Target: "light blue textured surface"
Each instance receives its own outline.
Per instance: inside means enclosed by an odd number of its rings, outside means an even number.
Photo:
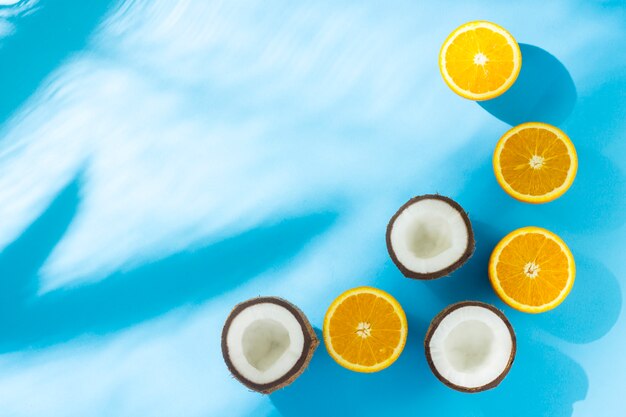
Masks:
[[[626,5],[623,1],[427,2],[330,2],[163,0],[94,1],[54,0],[2,1],[0,10],[0,416],[328,416],[343,415],[506,416],[624,416],[623,390],[626,385],[626,322],[621,311],[625,285],[626,205]],[[397,296],[409,317],[409,338],[403,354],[394,365],[379,374],[355,374],[336,365],[320,345],[307,372],[291,386],[268,397],[249,392],[230,377],[222,361],[219,340],[222,323],[235,303],[257,295],[279,295],[300,306],[319,330],[326,307],[343,289],[372,284]],[[470,299],[492,302],[504,310],[518,333],[518,354],[510,374],[497,389],[472,396],[446,389],[430,372],[423,354],[423,335],[432,317],[449,303]],[[414,195],[436,192],[453,197],[471,214],[478,249],[466,266],[451,276],[431,283],[404,279],[388,258],[383,237],[387,221],[400,205]],[[486,272],[488,256],[498,240],[511,230],[528,225],[544,226],[560,235],[573,251],[579,272],[571,295],[558,309],[541,315],[523,315],[503,305],[490,288]],[[491,169],[491,155],[498,137],[513,124],[530,120],[552,122],[568,132],[579,154],[579,173],[572,188],[556,202],[538,206],[515,202],[498,187]],[[521,44],[524,65],[518,81],[504,97],[478,104],[458,97],[445,86],[437,70],[437,52],[446,35],[463,22],[489,19],[509,29]]]

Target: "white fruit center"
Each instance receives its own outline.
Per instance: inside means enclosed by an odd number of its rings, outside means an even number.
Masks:
[[[413,254],[417,257],[423,259],[427,259],[435,257],[448,249],[452,246],[452,232],[448,221],[444,218],[428,213],[414,221],[410,228],[409,233],[407,233],[408,241],[408,246]]]
[[[258,384],[265,384],[274,382],[294,368],[304,352],[306,339],[303,327],[295,314],[284,306],[268,301],[249,305],[239,312],[233,319],[228,329],[226,337],[226,344],[228,356],[237,372],[251,382]]]
[[[357,326],[356,334],[364,339],[370,336],[371,334],[371,324],[368,322],[360,322]]]
[[[481,52],[478,52],[474,57],[473,62],[474,60],[474,64],[483,66],[489,61],[486,55]]]
[[[472,388],[481,387],[495,380],[505,372],[510,363],[513,348],[513,336],[506,322],[497,313],[486,307],[475,305],[468,305],[456,309],[448,313],[434,330],[427,348],[434,367],[443,378],[459,387]]]
[[[530,160],[529,164],[532,169],[539,169],[543,166],[544,162],[544,158],[541,156],[537,155],[533,155]]]
[[[527,277],[532,278],[536,278],[540,271],[540,266],[533,262],[528,262],[524,267],[524,272]]]
[[[494,339],[494,335],[492,329],[482,322],[477,320],[468,320],[458,324],[455,328],[451,330],[444,342],[444,351],[451,365],[459,372],[471,372],[481,367],[489,356],[491,352]]]
[[[290,339],[289,332],[282,323],[271,319],[261,319],[253,322],[244,330],[242,338],[242,344],[244,356],[250,365],[260,371],[264,371],[272,367],[280,358],[290,345]]]
[[[463,256],[468,247],[470,231],[461,212],[448,202],[437,198],[426,198],[414,202],[403,209],[397,216],[392,224],[389,242],[399,264],[403,265],[407,270],[423,274],[442,271],[451,266]]]

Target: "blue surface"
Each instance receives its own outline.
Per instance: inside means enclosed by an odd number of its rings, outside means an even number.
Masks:
[[[391,5],[355,2],[230,2],[145,0],[96,2],[25,0],[0,7],[0,341],[0,416],[333,416],[337,415],[518,416],[625,416],[626,408],[621,397],[626,381],[626,322],[622,314],[625,283],[626,205],[626,6],[624,2],[531,1],[515,5],[502,2],[401,2]],[[292,385],[267,397],[248,391],[231,378],[222,361],[219,340],[222,323],[235,303],[257,295],[280,295],[301,306],[319,332],[326,307],[343,289],[369,284],[389,291],[401,302],[409,318],[409,338],[403,354],[393,366],[377,374],[357,374],[339,367],[320,345],[307,371]],[[423,353],[423,336],[432,317],[448,304],[469,299],[491,302],[504,310],[518,334],[518,352],[511,373],[497,389],[474,395],[457,393],[440,384],[428,369]],[[408,197],[433,191],[453,197],[470,213],[478,246],[468,264],[451,276],[430,283],[404,279],[388,258],[383,237],[387,220]],[[495,244],[512,229],[529,225],[543,226],[561,235],[573,251],[578,269],[573,292],[558,309],[539,315],[525,315],[507,307],[494,295],[487,278],[487,260]],[[514,201],[500,189],[490,168],[494,143],[512,125],[526,121],[544,121],[558,125],[574,140],[579,158],[579,172],[572,188],[558,200],[538,207]],[[520,43],[524,63],[518,81],[504,96],[477,104],[454,95],[438,74],[437,54],[444,37],[462,22],[478,19],[495,21],[510,30]]]

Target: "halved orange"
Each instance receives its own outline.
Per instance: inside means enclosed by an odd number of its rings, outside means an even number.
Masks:
[[[400,304],[389,294],[381,290],[370,287],[358,287],[345,292],[335,299],[327,311],[323,326],[323,336],[326,347],[331,357],[342,366],[353,371],[369,373],[379,371],[391,365],[400,356],[406,341],[408,328],[406,316]]]
[[[439,60],[439,67],[444,80],[453,91],[464,98],[480,101],[494,98],[502,94],[512,86],[518,77],[522,63],[522,55],[518,44],[511,34],[503,28],[493,23],[485,21],[473,21],[462,25],[452,32],[445,41],[440,51]]]
[[[550,310],[559,305],[568,295],[573,285],[575,277],[575,263],[572,253],[562,239],[555,234],[545,229],[537,227],[524,227],[511,232],[500,241],[492,253],[489,263],[489,275],[492,286],[501,299],[510,306],[521,311],[531,313],[538,313]]]
[[[506,132],[497,143],[493,157],[493,168],[498,182],[505,191],[514,198],[524,202],[535,203],[542,203],[551,201],[562,195],[572,184],[576,175],[578,163],[576,151],[572,142],[565,133],[556,127],[545,123],[531,122],[519,125]]]

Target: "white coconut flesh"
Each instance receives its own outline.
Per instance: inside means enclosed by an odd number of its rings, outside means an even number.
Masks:
[[[429,344],[430,354],[433,365],[441,376],[448,381],[457,386],[470,389],[482,387],[497,379],[509,366],[514,343],[508,327],[501,317],[488,308],[470,305],[455,309],[442,319],[432,335]]]
[[[301,325],[291,311],[284,307],[273,303],[258,303],[250,306],[241,311],[232,321],[226,337],[227,350],[231,363],[242,376],[256,384],[266,384],[276,381],[291,370],[302,355],[305,339]]]
[[[467,226],[460,212],[445,201],[437,199],[423,199],[415,202],[402,210],[393,223],[390,235],[390,242],[394,253],[398,261],[407,269],[416,273],[427,274],[437,272],[445,269],[456,262],[466,253],[469,243],[469,234]]]

